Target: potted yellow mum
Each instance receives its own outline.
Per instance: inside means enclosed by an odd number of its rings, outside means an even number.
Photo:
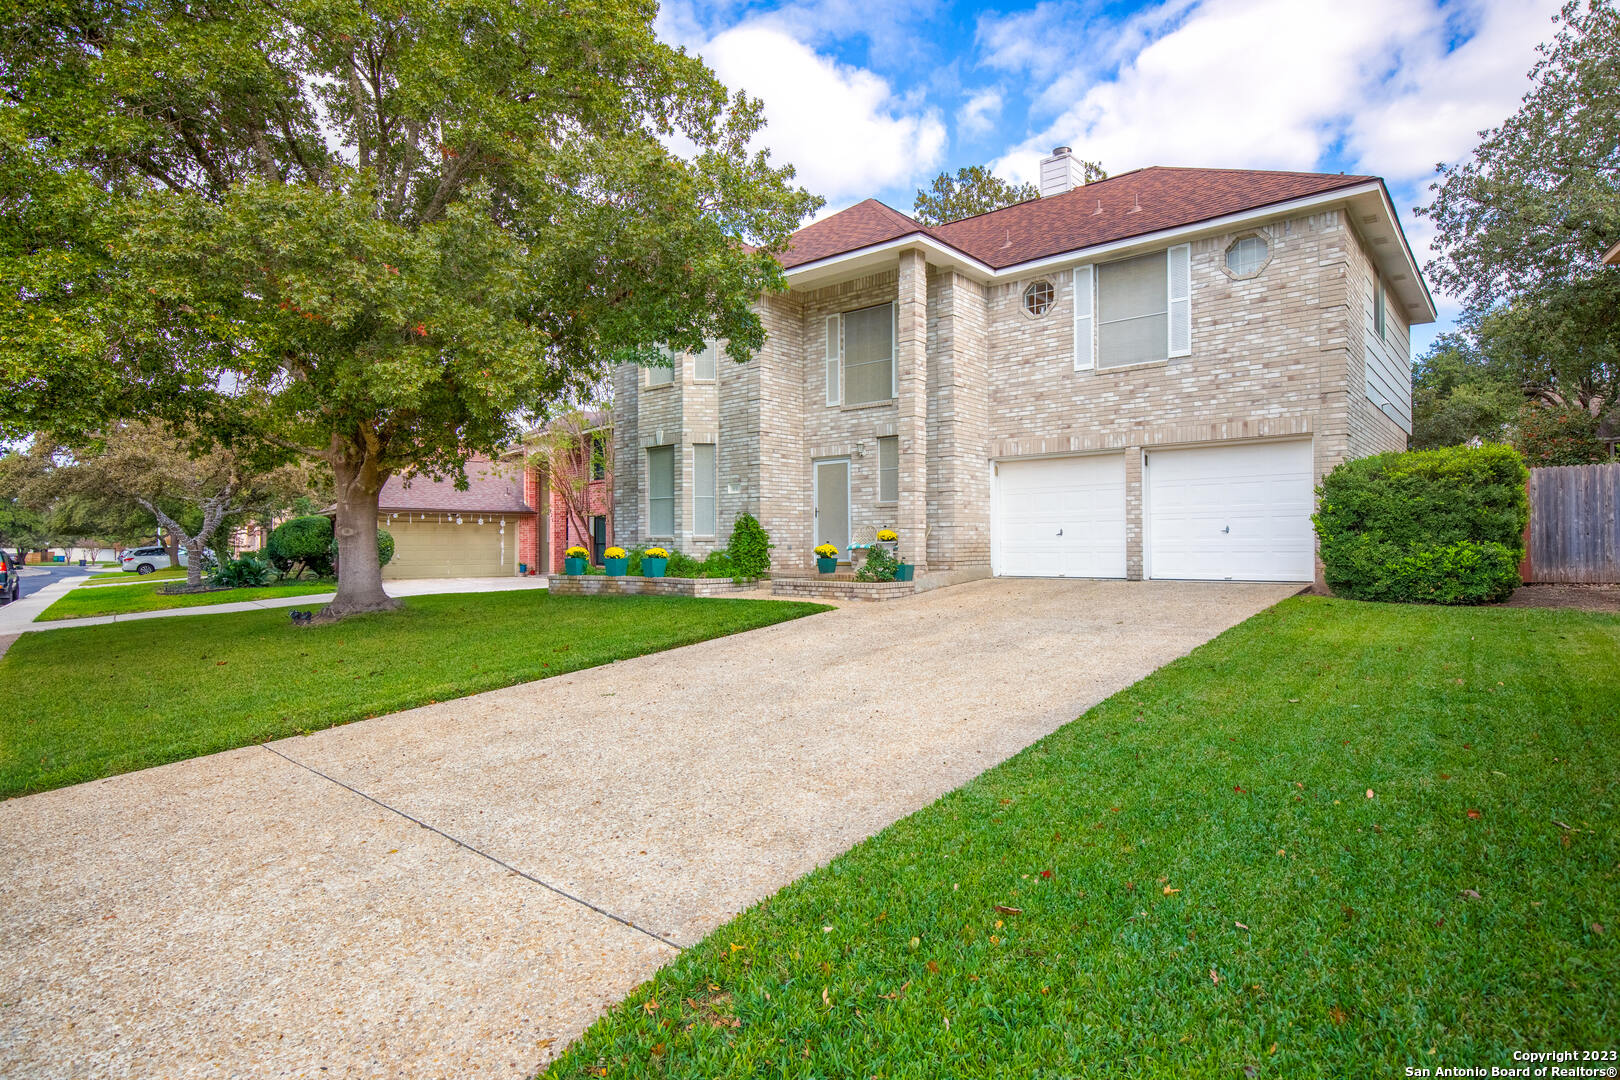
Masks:
[[[608,548],[604,553],[604,559],[607,576],[626,576],[628,567],[628,554],[622,547],[614,546]]]
[[[905,561],[898,551],[898,534],[893,528],[883,528],[876,533],[876,540],[881,543],[891,545],[889,549],[896,559],[896,564],[894,581],[912,581],[914,577],[914,565]]]
[[[668,550],[655,546],[646,548],[643,552],[640,563],[642,577],[661,578],[665,576],[668,560]]]
[[[835,545],[824,542],[813,549],[817,559],[818,571],[823,574],[831,574],[836,572],[837,567],[839,548]]]
[[[575,545],[568,547],[565,551],[565,573],[569,576],[580,576],[586,573],[589,555],[587,549],[582,546]]]

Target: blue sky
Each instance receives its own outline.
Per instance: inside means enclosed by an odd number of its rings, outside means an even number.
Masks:
[[[1385,177],[1418,258],[1426,260],[1430,227],[1410,209],[1427,201],[1436,165],[1466,157],[1481,129],[1496,125],[1518,106],[1538,42],[1550,38],[1558,0],[1170,0],[1157,3],[1056,0],[988,6],[933,0],[798,0],[791,2],[671,0],[658,15],[660,35],[701,55],[727,84],[763,99],[769,124],[762,140],[778,159],[794,163],[804,184],[828,199],[828,213],[870,196],[909,213],[916,190],[941,170],[986,163],[1008,177],[1033,180],[1035,164],[1053,145],[1066,144],[1115,173],[1153,164],[1369,173]],[[1441,323],[1413,329],[1414,354],[1450,324],[1457,307],[1439,295]]]

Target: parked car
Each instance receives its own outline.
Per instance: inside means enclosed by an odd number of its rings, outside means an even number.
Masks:
[[[166,548],[160,545],[127,549],[120,557],[121,567],[124,572],[134,572],[144,575],[173,566],[184,568],[188,566],[188,551],[183,547],[179,549],[178,564],[172,561]],[[212,565],[213,560],[212,553],[204,551],[203,560],[205,567]]]
[[[17,563],[14,556],[0,549],[0,605],[16,601],[20,598],[20,580]]]

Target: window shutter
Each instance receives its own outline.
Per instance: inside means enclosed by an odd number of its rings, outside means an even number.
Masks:
[[[825,353],[825,380],[826,402],[827,406],[837,406],[841,403],[840,386],[840,315],[829,315],[825,321],[826,332]]]
[[[1190,336],[1190,245],[1184,244],[1169,248],[1167,257],[1168,281],[1168,357],[1174,357],[1191,355]]]
[[[1089,265],[1076,268],[1074,272],[1074,301],[1075,315],[1074,338],[1074,371],[1092,370],[1094,337],[1093,328],[1093,268]]]

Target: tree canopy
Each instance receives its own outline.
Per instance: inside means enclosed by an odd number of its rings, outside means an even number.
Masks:
[[[927,190],[918,189],[914,203],[913,217],[926,225],[939,225],[1041,197],[1038,187],[1032,184],[1015,184],[995,175],[987,168],[975,165],[962,168],[955,175],[942,171]],[[1107,177],[1100,166],[1092,162],[1083,162],[1086,182]]]
[[[257,460],[316,457],[333,467],[342,562],[334,615],[386,607],[374,545],[377,491],[396,472],[458,475],[470,453],[498,453],[532,417],[598,383],[610,362],[723,338],[737,361],[757,352],[765,334],[752,306],[760,292],[784,286],[774,255],[817,201],[751,145],[762,124],[759,103],[728,92],[698,58],[657,41],[646,0],[389,0],[119,4],[102,0],[42,0],[13,11],[0,42],[0,209],[8,223],[0,240],[1,358],[14,385],[0,399],[0,434],[93,432],[110,417],[140,416],[184,425]]]
[[[1612,0],[1569,0],[1557,20],[1554,38],[1541,46],[1521,108],[1498,127],[1481,133],[1481,141],[1468,160],[1442,168],[1432,206],[1421,210],[1435,221],[1437,258],[1426,267],[1435,283],[1465,303],[1463,324],[1503,377],[1552,405],[1579,406],[1598,418],[1613,410],[1620,393],[1620,339],[1612,329],[1620,323],[1620,274],[1600,263],[1603,253],[1620,238],[1620,17]]]

